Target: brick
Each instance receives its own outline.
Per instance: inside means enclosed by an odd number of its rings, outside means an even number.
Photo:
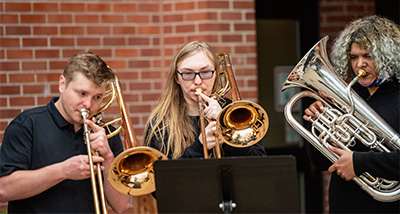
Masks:
[[[51,23],[71,23],[73,20],[73,18],[71,14],[48,14],[48,22]]]
[[[139,26],[138,29],[138,33],[141,34],[159,34],[160,32],[160,30],[158,26]]]
[[[43,61],[25,61],[25,59],[22,63],[22,70],[46,70],[47,68],[47,62]]]
[[[159,11],[159,4],[150,4],[142,3],[138,5],[139,9],[138,10],[142,12],[154,12]]]
[[[54,11],[52,12],[57,11],[58,11],[58,4],[56,3],[48,3],[50,2],[43,3],[35,2],[37,3],[33,3],[33,11],[47,12]]]
[[[126,19],[128,23],[149,23],[150,21],[150,16],[148,15],[127,15]]]
[[[0,64],[0,70],[3,71],[15,71],[20,69],[19,62],[11,62],[13,61],[7,62],[1,61]]]
[[[0,112],[0,118],[2,119],[11,118],[15,118],[20,112],[21,114],[21,110],[17,109],[1,109]]]
[[[104,23],[124,23],[125,21],[125,17],[121,15],[101,15],[101,22]]]
[[[53,46],[74,46],[75,42],[73,38],[51,38],[50,41],[50,45]]]
[[[105,26],[100,27],[98,26],[94,27],[88,26],[86,29],[87,34],[91,35],[96,34],[109,34],[111,33],[110,28],[111,27]]]
[[[143,45],[149,45],[150,43],[150,42],[149,38],[145,37],[147,38],[142,38],[138,37],[140,38],[134,37],[136,38],[128,38],[128,45],[132,45],[135,46],[140,45],[138,46]]]
[[[14,38],[8,38],[0,37],[0,47],[20,47],[20,39],[16,37]]]
[[[35,58],[59,58],[60,56],[60,51],[57,49],[38,49],[36,50],[35,51]]]
[[[136,33],[135,27],[131,26],[116,26],[112,28],[113,33],[114,35],[121,34],[126,34],[131,35]]]
[[[143,56],[160,56],[160,50],[158,49],[141,49],[140,51],[140,55]]]
[[[131,68],[146,68],[150,66],[150,62],[147,60],[132,60],[128,61],[128,67]]]
[[[111,5],[107,3],[90,3],[88,4],[87,5],[87,9],[88,11],[101,12],[107,12],[111,11]]]
[[[203,8],[210,9],[224,9],[229,8],[229,2],[225,1],[206,1],[202,2],[199,2],[198,4],[198,8],[201,9],[205,9]]]
[[[255,22],[254,24],[246,23],[240,24],[241,23],[237,24],[234,24],[234,31],[254,31],[256,30],[255,26]]]
[[[22,2],[18,3],[12,2],[14,3],[7,2],[9,3],[5,3],[5,11],[10,12],[27,12],[31,11],[31,3],[29,2]]]
[[[230,25],[228,24],[221,24],[223,23],[219,24],[218,23],[214,24],[199,24],[199,31],[229,31],[230,29]]]
[[[137,10],[137,6],[136,4],[128,3],[114,3],[113,6],[113,11],[120,12],[136,12]]]
[[[233,3],[233,7],[236,9],[255,9],[255,1],[234,1]]]
[[[47,39],[45,38],[22,38],[22,43],[23,47],[38,46],[48,46],[47,41]]]
[[[60,29],[60,33],[63,35],[80,35],[84,34],[84,27],[67,26],[62,26]]]
[[[18,23],[19,23],[18,19],[18,15],[10,14],[0,14],[0,19],[2,24]]]
[[[9,98],[10,106],[14,107],[19,106],[33,106],[35,103],[35,98],[33,97],[12,97],[10,99]]]
[[[218,14],[215,12],[192,12],[194,13],[190,13],[184,14],[184,19],[188,21],[192,21],[209,20],[217,20],[218,18]]]
[[[225,13],[221,13],[221,19],[224,20],[241,20],[242,18],[242,14],[239,12],[223,12]]]
[[[95,14],[96,15],[85,14],[81,14],[83,15],[76,14],[75,17],[75,22],[78,23],[100,23],[100,19],[99,15]]]
[[[34,26],[33,29],[33,34],[36,35],[57,35],[58,33],[58,27],[52,26]]]
[[[36,76],[37,82],[57,82],[59,80],[60,74],[61,73],[36,73]]]
[[[177,2],[175,5],[175,10],[179,11],[182,10],[191,10],[195,9],[195,3],[193,2]]]
[[[196,29],[194,25],[179,25],[177,26],[176,27],[176,33],[184,33],[195,32]]]
[[[31,33],[31,29],[30,27],[20,26],[6,26],[5,29],[5,35],[30,35]]]
[[[19,49],[17,50],[7,50],[7,57],[10,59],[28,59],[33,58],[33,51],[31,50],[23,49]]]
[[[106,46],[116,46],[116,45],[118,46],[127,45],[126,42],[125,38],[121,37],[117,37],[113,36],[114,37],[107,37],[103,39],[103,44]]]
[[[30,73],[17,73],[15,74],[9,74],[9,82],[12,83],[16,83],[33,82],[34,80],[34,74]]]
[[[45,15],[25,14],[27,15],[24,14],[20,15],[21,23],[46,23],[46,20]]]
[[[83,38],[79,37],[81,38],[77,38],[77,45],[80,46],[98,46],[102,43],[100,43],[100,38],[94,37]]]
[[[115,56],[118,57],[134,57],[138,56],[138,50],[136,49],[116,49],[115,52]]]
[[[78,11],[82,12],[85,11],[85,4],[81,3],[61,3],[60,6],[61,11],[68,12],[80,12]]]
[[[2,85],[1,87],[0,85],[0,94],[4,95],[5,94],[9,95],[13,95],[20,94],[21,93],[20,86],[6,86]]]

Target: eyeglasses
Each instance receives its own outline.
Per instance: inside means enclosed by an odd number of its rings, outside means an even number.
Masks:
[[[196,72],[181,72],[177,70],[177,71],[181,76],[183,80],[188,81],[194,80],[196,77],[196,75],[200,75],[198,76],[203,80],[210,79],[212,78],[215,71],[215,69],[213,70],[207,70]]]

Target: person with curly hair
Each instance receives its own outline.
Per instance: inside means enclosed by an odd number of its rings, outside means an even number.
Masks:
[[[399,26],[389,19],[374,15],[351,21],[335,40],[330,56],[334,71],[347,82],[354,78],[356,72],[362,68],[366,72],[366,76],[358,80],[352,89],[378,114],[397,132],[400,133],[400,31]],[[328,170],[331,174],[329,190],[329,213],[400,213],[400,201],[390,202],[381,202],[375,199],[354,182],[349,180],[366,172],[374,176],[396,181],[400,181],[400,150],[389,152],[378,152],[367,148],[359,142],[349,151],[330,146],[330,149],[339,156],[338,160],[333,164],[319,152],[307,143],[307,151],[313,164],[320,170]],[[305,110],[304,120],[315,119],[322,110],[323,105],[320,101],[316,101]]]
[[[210,97],[213,94],[220,88],[219,83],[220,70],[217,56],[207,43],[196,41],[192,41],[183,45],[175,55],[171,64],[167,80],[166,87],[157,105],[151,114],[146,124],[145,130],[145,145],[158,149],[170,159],[187,158],[201,158],[204,156],[203,147],[203,140],[200,125],[200,121],[198,105],[198,97],[200,96],[208,106],[204,110],[204,114],[210,121],[205,128],[208,154],[213,155],[213,149],[216,145],[216,139],[213,134],[216,134],[216,120],[223,107],[231,103],[231,100],[222,98],[218,101]],[[261,141],[249,147],[243,148],[238,148],[227,145],[221,141],[221,153],[225,156],[262,156],[266,155],[263,145]],[[204,92],[196,92],[196,88],[201,88]]]

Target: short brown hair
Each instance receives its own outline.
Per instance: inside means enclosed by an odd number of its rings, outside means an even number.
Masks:
[[[70,58],[63,72],[63,75],[66,79],[66,84],[67,84],[74,79],[74,73],[78,72],[82,74],[88,78],[88,79],[92,80],[94,84],[99,85],[106,85],[113,81],[115,77],[115,73],[108,66],[99,56],[91,52],[79,52]]]

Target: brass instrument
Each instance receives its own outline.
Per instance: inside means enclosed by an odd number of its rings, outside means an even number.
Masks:
[[[205,117],[204,112],[204,107],[205,105],[203,101],[199,95],[198,98],[198,104],[200,116],[201,133],[202,133],[203,146],[204,158],[207,159],[208,157],[207,141],[206,137],[205,126],[205,119],[209,119]],[[217,135],[215,135],[216,143],[216,147],[215,145],[216,150],[216,154],[217,158],[221,158],[221,153],[220,148],[219,139]],[[196,92],[202,92],[204,91],[200,88],[195,88]]]
[[[120,126],[114,131],[109,133],[107,136],[109,138],[119,133],[124,128],[124,145],[125,151],[119,154],[112,162],[108,172],[108,179],[112,187],[120,193],[132,196],[139,196],[151,193],[155,191],[155,185],[153,164],[156,160],[167,159],[165,155],[159,151],[151,147],[139,146],[139,144],[133,129],[131,120],[130,120],[120,86],[118,77],[115,75],[115,80],[111,84],[110,93],[106,96],[111,96],[110,100],[99,110],[98,115],[107,109],[116,98],[119,103],[120,117],[102,125],[108,129],[108,125],[120,122]]]
[[[231,91],[232,103],[223,108],[219,114],[217,120],[217,132],[220,139],[230,146],[242,148],[252,146],[261,140],[267,132],[269,124],[268,116],[265,110],[257,103],[250,101],[241,100],[239,92],[233,72],[231,62],[228,53],[223,52],[218,55],[221,70],[221,77],[225,76],[226,80],[226,85],[213,96],[215,97],[222,97],[226,95],[228,91]]]
[[[89,138],[90,132],[88,126],[85,122],[89,115],[89,111],[87,109],[83,108],[80,111],[83,119],[84,137],[87,148],[91,178],[91,182],[93,197],[94,198],[95,210],[96,214],[100,214],[100,204],[104,214],[107,214],[106,202],[104,192],[104,188],[101,168],[101,164],[97,162],[97,174],[99,190],[97,189],[96,182],[96,175],[94,169],[94,164],[92,158],[92,154],[95,156],[99,156],[98,151],[93,150],[91,146]],[[100,194],[101,204],[100,203],[98,197],[98,193]]]
[[[328,148],[328,144],[346,150],[351,151],[351,147],[355,146],[356,139],[369,149],[374,149],[380,152],[388,152],[400,149],[400,136],[360,97],[351,88],[358,78],[362,78],[363,74],[361,73],[347,85],[333,70],[326,53],[326,43],[329,37],[325,36],[304,56],[294,68],[282,86],[281,91],[293,87],[301,87],[307,90],[298,93],[291,98],[285,106],[284,111],[286,119],[292,127],[333,163],[337,161],[339,157]],[[353,179],[361,188],[377,200],[384,202],[392,202],[400,199],[400,186],[398,181],[390,181],[386,179],[373,176],[366,171],[363,174]],[[309,119],[312,124],[311,132],[305,128],[296,120],[292,114],[292,109],[296,102],[305,97],[310,97],[320,101],[325,105],[323,113],[319,114],[316,120]]]

